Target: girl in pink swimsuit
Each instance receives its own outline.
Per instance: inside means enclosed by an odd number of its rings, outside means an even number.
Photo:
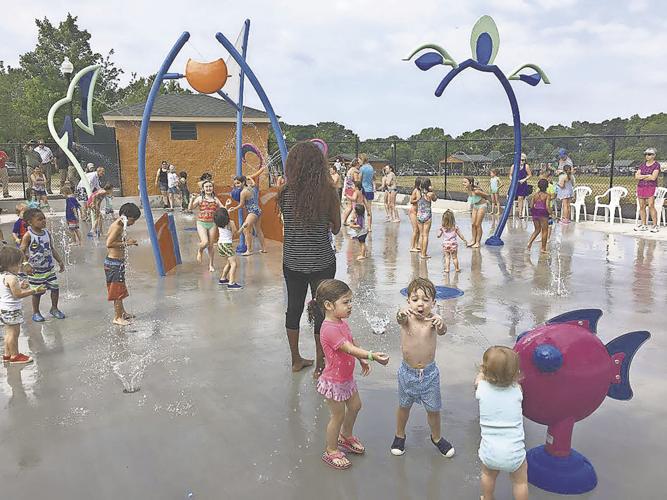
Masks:
[[[548,182],[545,178],[538,181],[538,187],[539,191],[533,196],[532,203],[532,215],[535,228],[533,233],[530,238],[527,246],[529,250],[537,237],[541,232],[541,253],[547,253],[547,247],[549,227],[548,221],[551,216],[551,210],[549,202],[550,196],[547,192]]]
[[[333,279],[326,279],[321,282],[317,288],[314,299],[308,304],[308,316],[311,323],[320,318],[324,317],[320,333],[320,339],[325,358],[325,367],[318,380],[317,391],[324,396],[331,415],[326,432],[326,448],[321,459],[328,465],[336,469],[347,469],[352,465],[344,453],[363,454],[365,449],[362,443],[353,434],[353,427],[358,413],[361,408],[361,402],[353,375],[356,361],[359,358],[362,373],[365,377],[370,371],[369,361],[376,361],[384,366],[389,362],[389,355],[379,352],[373,352],[357,347],[352,337],[349,326],[345,320],[350,316],[352,309],[352,292],[346,283]]]
[[[446,210],[443,214],[442,219],[442,224],[437,236],[438,238],[443,237],[442,245],[445,256],[445,272],[449,274],[452,259],[454,263],[455,272],[460,272],[460,268],[458,258],[458,243],[457,238],[459,238],[467,245],[467,241],[459,229],[456,225],[454,213],[450,210]]]

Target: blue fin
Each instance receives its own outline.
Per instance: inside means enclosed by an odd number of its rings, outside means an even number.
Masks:
[[[415,60],[415,64],[420,70],[425,71],[433,67],[434,66],[444,64],[444,60],[443,56],[439,53],[435,52],[427,52]]]
[[[571,323],[577,321],[588,322],[588,329],[593,333],[597,333],[597,324],[599,319],[603,314],[601,310],[597,309],[580,309],[567,312],[546,321],[546,324]]]
[[[532,86],[535,86],[540,83],[541,79],[541,77],[538,73],[534,73],[534,74],[525,75],[523,74],[519,75],[519,79],[524,82],[527,83]]]
[[[633,392],[630,386],[629,375],[630,364],[635,354],[642,344],[650,338],[650,333],[647,331],[637,331],[624,334],[611,341],[605,346],[610,356],[621,352],[625,354],[625,358],[622,363],[620,371],[621,381],[619,384],[611,384],[607,394],[611,398],[619,400],[628,400],[632,398]]]

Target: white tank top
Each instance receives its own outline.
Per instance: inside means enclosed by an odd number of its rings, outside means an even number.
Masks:
[[[229,228],[229,224],[228,226],[223,228],[219,228],[219,238],[218,243],[225,244],[231,244],[233,241],[233,236],[232,232]]]
[[[12,311],[22,309],[22,302],[20,298],[16,298],[11,291],[5,280],[11,275],[8,273],[2,273],[0,276],[0,310],[7,311]]]

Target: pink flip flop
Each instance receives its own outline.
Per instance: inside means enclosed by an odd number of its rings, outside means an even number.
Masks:
[[[342,470],[348,469],[352,465],[343,452],[339,451],[330,454],[325,450],[322,456],[322,459],[326,464],[335,469]],[[334,460],[343,460],[347,461],[342,464],[336,464]]]
[[[354,436],[350,436],[348,439],[341,435],[339,435],[338,442],[338,446],[345,451],[355,454],[364,454],[365,448],[361,442]]]

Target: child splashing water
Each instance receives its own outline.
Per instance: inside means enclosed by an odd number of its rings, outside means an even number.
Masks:
[[[552,216],[550,202],[550,197],[547,191],[549,184],[545,178],[538,181],[538,192],[533,196],[532,203],[532,215],[535,229],[528,242],[527,247],[529,250],[537,237],[541,232],[541,253],[547,253],[547,247],[549,228],[549,220]]]
[[[454,213],[450,210],[446,210],[443,214],[442,219],[442,225],[437,236],[438,238],[443,237],[442,245],[445,256],[445,272],[450,273],[451,260],[454,262],[455,272],[460,272],[460,269],[458,257],[458,248],[457,237],[461,238],[464,243],[467,244],[466,240],[459,229],[456,225]]]
[[[361,442],[353,434],[353,429],[361,404],[353,374],[356,357],[360,362],[362,375],[366,376],[370,371],[369,361],[376,361],[384,366],[389,362],[389,356],[383,353],[367,351],[356,346],[349,327],[345,319],[350,316],[352,309],[352,292],[346,283],[333,279],[328,279],[321,282],[317,288],[315,298],[308,304],[308,316],[311,323],[318,317],[325,316],[321,329],[320,338],[326,361],[325,367],[318,380],[317,391],[325,397],[331,414],[326,433],[326,449],[321,458],[327,465],[340,470],[349,468],[351,463],[342,450],[355,454],[363,454],[365,449]]]
[[[247,247],[247,251],[242,254],[244,256],[249,256],[253,254],[254,244],[254,233],[256,233],[260,246],[260,253],[267,253],[265,247],[265,240],[261,225],[260,219],[262,212],[259,206],[259,177],[266,171],[266,167],[262,167],[256,173],[251,176],[238,176],[234,177],[234,187],[240,190],[240,197],[239,204],[235,207],[229,209],[230,212],[241,208],[245,210],[245,219],[240,229],[244,234]]]
[[[397,312],[397,321],[401,327],[401,348],[403,360],[398,372],[399,407],[397,413],[397,424],[396,433],[391,448],[392,455],[399,456],[404,455],[406,437],[405,430],[413,403],[422,404],[427,412],[428,423],[431,431],[431,441],[445,458],[451,458],[455,453],[453,446],[441,434],[441,408],[440,375],[435,360],[437,337],[445,334],[447,329],[442,318],[432,312],[435,302],[436,288],[430,280],[423,278],[414,278],[408,286],[408,307]]]
[[[431,257],[427,254],[428,246],[429,233],[432,223],[432,210],[431,203],[437,200],[437,195],[432,189],[430,178],[426,177],[421,179],[421,184],[419,190],[419,197],[416,203],[416,216],[419,233],[420,249],[420,258],[424,259],[428,259]]]
[[[236,272],[238,265],[238,258],[232,245],[234,238],[236,238],[241,231],[237,229],[233,220],[231,220],[227,208],[218,208],[214,215],[214,220],[219,231],[218,248],[219,255],[226,261],[218,283],[221,285],[227,285],[227,290],[241,290],[243,287],[236,282]],[[227,199],[227,206],[231,205],[231,200]]]
[[[44,293],[47,288],[43,285],[31,289],[27,282],[21,280],[18,276],[25,255],[17,248],[10,246],[3,246],[0,252],[0,321],[5,325],[3,361],[12,364],[24,364],[32,362],[32,358],[18,351],[18,339],[20,332],[20,325],[24,323],[24,319],[21,299],[28,296]]]
[[[486,212],[487,204],[486,200],[488,196],[485,192],[476,185],[473,177],[465,177],[463,180],[464,187],[468,193],[468,197],[467,201],[471,208],[472,241],[466,245],[473,248],[480,248],[483,230],[482,229],[482,224]]]
[[[496,478],[500,472],[509,472],[512,484],[514,500],[528,500],[527,465],[524,438],[522,407],[522,391],[518,383],[520,376],[518,355],[510,348],[502,346],[493,346],[486,350],[480,370],[475,382],[476,390],[476,397],[479,401],[481,440],[478,454],[482,464],[481,484],[482,500],[493,500]]]
[[[214,220],[214,214],[218,208],[222,208],[222,204],[213,191],[213,182],[209,179],[202,182],[202,193],[193,200],[192,204],[192,208],[199,208],[196,225],[198,234],[200,241],[197,252],[197,262],[201,263],[204,250],[208,248],[209,260],[209,271],[214,273],[215,269],[213,265],[214,259],[214,254],[213,250],[218,237],[217,230]]]

